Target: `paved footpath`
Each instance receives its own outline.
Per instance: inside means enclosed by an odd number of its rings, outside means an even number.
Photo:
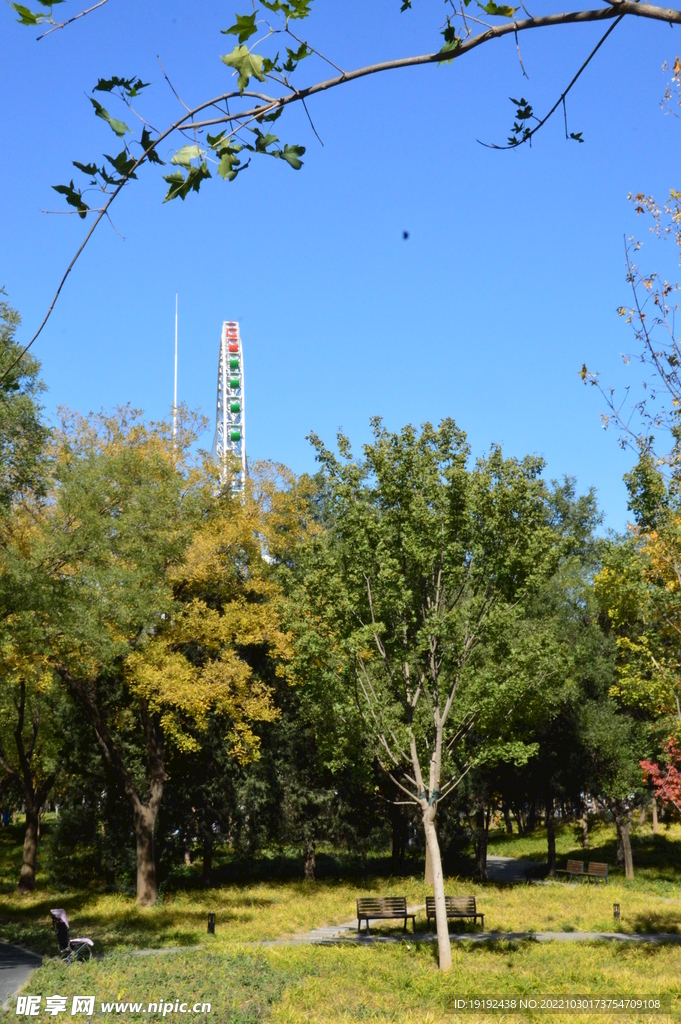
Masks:
[[[610,941],[637,944],[659,944],[664,943],[681,944],[681,934],[669,933],[567,932],[450,932],[450,940],[454,942],[488,942],[532,940],[538,942],[565,942]],[[367,945],[404,942],[436,942],[436,932],[402,932],[390,935],[367,935],[364,929],[358,936],[356,919],[342,924],[320,928],[301,935],[283,939],[246,943],[251,946],[272,947],[315,944],[319,945],[342,944]],[[407,908],[410,914],[425,910],[425,903]]]
[[[42,957],[38,954],[34,953],[23,948],[0,942],[0,1007],[5,1010],[9,1008],[9,1000],[27,980],[32,972],[42,963]]]

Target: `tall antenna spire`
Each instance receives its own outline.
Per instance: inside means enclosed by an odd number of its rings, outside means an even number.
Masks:
[[[174,391],[173,414],[173,437],[176,437],[177,431],[177,371],[178,349],[178,295],[176,292],[175,325],[175,350],[174,373]]]

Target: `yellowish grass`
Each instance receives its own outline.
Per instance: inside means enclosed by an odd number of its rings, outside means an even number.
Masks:
[[[313,959],[308,949],[274,951],[270,961],[275,965],[285,964],[289,974],[297,962],[301,980],[287,988],[280,1003],[274,1008],[271,1020],[280,1024],[346,1024],[360,1020],[398,1021],[402,1024],[451,1024],[456,1021],[478,1024],[483,1021],[508,1022],[519,1020],[564,1021],[565,1015],[546,1014],[457,1014],[455,1000],[462,997],[513,998],[556,995],[647,996],[672,995],[672,1009],[681,1011],[681,988],[678,950],[667,947],[644,950],[592,944],[565,945],[501,942],[493,947],[462,945],[453,948],[453,970],[445,975],[436,969],[435,950],[407,944],[358,950],[331,948],[316,952]],[[603,1022],[627,1019],[664,1021],[667,1017],[642,1014],[631,1016],[580,1014],[579,1020]]]
[[[69,968],[50,960],[31,978],[25,992],[44,996],[57,992],[68,997],[85,993],[95,994],[98,1018],[124,1022],[149,1019],[149,1015],[100,1015],[100,1003],[106,1000],[149,1001],[161,998],[210,1001],[210,1020],[238,1024],[267,1020],[274,1024],[354,1024],[359,1021],[394,1022],[401,1024],[468,1024],[540,1021],[544,1024],[565,1024],[565,1014],[457,1014],[456,999],[464,997],[507,999],[554,996],[647,997],[671,996],[673,1013],[681,1011],[678,949],[667,947],[628,948],[604,944],[544,944],[499,942],[491,946],[456,945],[453,950],[453,970],[445,975],[437,971],[435,947],[405,942],[393,945],[366,947],[285,947],[268,950],[225,949],[220,953],[184,951],[173,955],[138,957],[120,953]],[[586,1014],[578,1019],[600,1024],[618,1021],[667,1021],[667,1015]]]
[[[373,879],[356,883],[344,881],[280,882],[225,886],[214,890],[176,893],[165,897],[155,909],[138,911],[133,898],[120,895],[78,893],[68,896],[46,895],[44,891],[25,898],[15,894],[0,896],[0,937],[50,953],[53,942],[49,914],[50,907],[64,905],[76,931],[92,936],[100,950],[183,945],[206,943],[212,947],[290,937],[320,927],[349,921],[355,917],[355,897],[359,894],[404,894],[411,905],[423,904],[428,890],[419,879]],[[479,910],[485,914],[485,930],[501,932],[554,931],[614,931],[613,902],[621,905],[619,930],[677,932],[681,923],[681,886],[674,897],[661,897],[634,883],[619,881],[603,884],[552,882],[510,887],[474,884],[469,880],[447,879],[446,890],[451,895],[475,893]],[[207,935],[207,913],[217,914],[216,936]],[[397,925],[371,926],[374,932],[393,931],[401,927]],[[425,913],[417,917],[417,927],[425,929]]]

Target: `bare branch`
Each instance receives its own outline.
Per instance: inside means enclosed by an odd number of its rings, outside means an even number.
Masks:
[[[473,766],[473,762],[468,762],[465,767],[465,769],[457,779],[447,784],[440,795],[439,800],[446,798],[460,783]]]
[[[61,23],[55,24],[48,30],[37,37],[36,42],[47,36],[53,32],[63,28],[85,16],[95,10],[101,7],[109,1],[107,0],[99,0],[98,3]]]
[[[626,15],[621,14],[607,30],[583,63],[567,87],[547,114],[529,132],[516,142],[502,146],[496,144],[484,143],[478,140],[479,143],[487,148],[502,150],[512,149],[531,141],[533,137],[547,122],[562,103],[565,110],[565,98],[586,68],[608,37]],[[567,138],[567,116],[565,111],[566,136]]]

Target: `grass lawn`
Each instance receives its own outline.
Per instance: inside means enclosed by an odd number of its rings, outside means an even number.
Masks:
[[[594,944],[560,946],[529,942],[455,946],[453,972],[443,976],[436,969],[435,947],[411,942],[366,948],[330,947],[290,947],[256,951],[231,948],[218,953],[205,950],[154,957],[138,957],[123,953],[110,954],[101,960],[69,968],[51,960],[32,976],[27,993],[68,996],[95,994],[97,1020],[138,1021],[150,1017],[142,1013],[101,1013],[101,1002],[143,1002],[185,1000],[189,1007],[200,1001],[211,1003],[211,1012],[191,1019],[247,1024],[268,1020],[269,1024],[344,1024],[357,1021],[396,1022],[403,1024],[531,1020],[564,1022],[564,1014],[457,1014],[455,1000],[461,996],[503,998],[555,995],[648,996],[671,995],[675,1017],[681,1010],[678,947],[627,948]],[[579,1014],[586,1021],[666,1021],[668,1015]]]
[[[454,970],[446,977],[437,973],[435,944],[413,941],[370,947],[285,947],[258,950],[243,944],[291,936],[320,926],[352,920],[357,893],[406,894],[411,904],[424,903],[427,891],[419,877],[323,877],[312,884],[297,880],[260,880],[244,870],[243,879],[208,891],[199,887],[197,877],[167,888],[155,909],[138,912],[132,897],[90,888],[66,891],[50,887],[45,874],[39,874],[36,893],[22,898],[15,891],[20,855],[20,828],[0,829],[0,937],[49,954],[55,950],[48,909],[64,905],[77,933],[92,936],[101,959],[68,968],[47,959],[25,990],[36,995],[94,994],[98,1002],[185,999],[213,1004],[208,1020],[241,1024],[253,1022],[350,1022],[367,1020],[409,1022],[515,1020],[511,1015],[457,1014],[453,1000],[464,995],[507,998],[522,995],[674,995],[676,1013],[681,1015],[681,949],[677,946],[624,947],[619,945],[510,942],[502,937],[510,931],[613,930],[612,903],[622,904],[621,931],[681,931],[681,826],[673,826],[654,838],[646,825],[634,835],[635,880],[627,883],[617,871],[607,886],[557,882],[509,887],[474,884],[469,878],[449,877],[446,886],[448,893],[475,893],[488,930],[499,931],[499,941],[487,945],[454,944]],[[593,831],[591,852],[581,852],[572,825],[557,829],[559,861],[569,855],[615,862],[614,833],[606,824]],[[545,855],[545,837],[539,832],[530,837],[491,836],[490,853],[539,859]],[[133,956],[132,948],[198,945],[202,948],[160,956]],[[217,913],[217,935],[206,934],[207,912]],[[144,1019],[143,1015],[102,1015],[115,1020]],[[640,1015],[631,1019],[663,1021],[665,1017]],[[592,1015],[585,1018],[605,1022],[610,1016]],[[554,1016],[542,1013],[536,1019],[548,1022]],[[416,925],[426,927],[423,914]]]

